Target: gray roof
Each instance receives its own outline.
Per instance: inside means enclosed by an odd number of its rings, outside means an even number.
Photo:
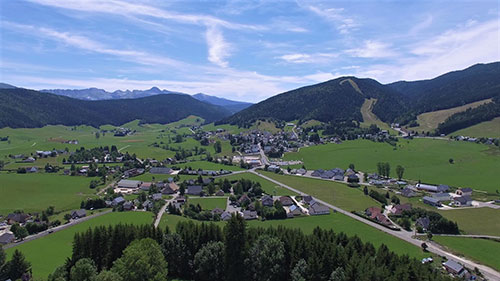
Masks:
[[[187,191],[188,194],[200,194],[202,191],[202,186],[192,185],[194,186],[188,186]]]
[[[84,209],[78,209],[80,210],[76,210],[72,211],[71,215],[73,216],[82,217],[86,216],[86,210]]]
[[[472,200],[473,199],[469,196],[463,196],[461,197],[455,197],[454,200],[459,202],[461,204],[467,204],[467,202],[471,202]]]
[[[427,196],[423,197],[424,204],[426,201],[434,204],[439,204],[440,202],[440,200],[436,198]]]
[[[6,244],[10,243],[14,240],[15,236],[13,233],[9,232],[5,232],[4,234],[0,235],[0,244]]]
[[[442,264],[444,265],[444,266],[453,270],[458,273],[464,269],[463,266],[453,260],[449,260]]]
[[[121,180],[118,182],[118,186],[120,187],[127,188],[138,188],[142,183],[141,181],[131,180]]]
[[[120,204],[126,201],[125,200],[124,198],[120,196],[121,197],[118,197],[114,199],[113,200],[113,204]]]

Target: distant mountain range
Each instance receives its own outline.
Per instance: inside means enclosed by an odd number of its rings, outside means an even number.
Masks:
[[[130,99],[146,97],[163,94],[171,94],[188,95],[184,93],[158,89],[158,87],[152,87],[151,89],[145,90],[124,90],[126,91],[118,90],[113,92],[109,92],[102,89],[95,88],[79,89],[45,89],[40,91],[43,92],[84,100],[90,100],[94,101],[99,100],[126,99]],[[196,99],[211,104],[221,106],[225,108],[232,113],[235,113],[253,104],[250,103],[235,101],[199,93],[192,96]]]
[[[157,95],[133,99],[121,99],[90,101],[76,99],[58,95],[20,88],[2,88],[0,92],[0,128],[7,127],[18,128],[23,127],[27,128],[61,124],[70,126],[77,125],[89,125],[97,127],[104,124],[119,125],[138,119],[145,123],[167,123],[179,120],[191,115],[195,115],[203,118],[209,122],[219,120],[230,115],[232,113],[221,106],[209,104],[198,100],[189,95],[179,94]]]
[[[417,115],[421,113],[450,108],[485,99],[492,98],[494,103],[500,99],[494,97],[500,96],[500,62],[485,64],[478,64],[460,71],[454,71],[429,80],[409,82],[402,81],[384,85],[372,79],[362,79],[354,77],[342,77],[314,85],[304,87],[277,95],[249,107],[216,123],[229,123],[247,127],[251,122],[260,119],[272,119],[284,121],[299,120],[303,121],[314,119],[324,122],[333,122],[343,120],[353,120],[362,121],[360,110],[363,103],[366,99],[373,98],[378,99],[371,111],[379,118],[386,123],[396,122],[406,124],[416,119]],[[490,105],[477,107],[471,114],[461,114],[459,118],[449,117],[454,126],[441,126],[442,131],[448,133],[452,131],[500,116],[500,110],[495,111],[495,106]]]
[[[156,122],[165,123],[178,120],[191,115],[197,115],[209,121],[217,121],[217,124],[228,123],[246,127],[258,119],[270,119],[282,121],[300,120],[305,121],[313,119],[325,122],[352,120],[363,121],[360,110],[365,100],[374,98],[376,101],[371,110],[378,118],[387,123],[396,122],[404,125],[415,121],[417,114],[459,106],[477,101],[492,98],[491,102],[465,112],[456,113],[438,126],[437,133],[448,133],[500,116],[500,62],[485,64],[478,64],[460,71],[454,71],[429,80],[408,82],[402,81],[384,85],[372,79],[362,79],[354,77],[343,77],[279,94],[256,104],[238,102],[203,94],[190,95],[163,90],[155,87],[148,90],[118,91],[110,93],[103,90],[94,88],[79,90],[42,90],[46,93],[19,88],[6,84],[0,84],[0,127],[36,127],[51,124],[77,125],[84,124],[96,126],[104,124],[119,125],[135,119],[148,123]]]

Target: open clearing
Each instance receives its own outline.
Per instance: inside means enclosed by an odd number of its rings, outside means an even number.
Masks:
[[[470,108],[474,108],[484,104],[493,101],[490,99],[483,100],[467,104],[460,106],[447,109],[430,112],[423,113],[417,116],[417,121],[419,125],[418,127],[413,127],[408,129],[420,132],[423,131],[432,131],[436,129],[440,123],[443,123],[447,118],[456,113],[464,111]]]
[[[152,213],[148,212],[113,212],[84,222],[66,229],[49,235],[20,245],[6,250],[7,255],[10,258],[15,249],[19,250],[25,255],[27,260],[32,263],[33,274],[36,280],[46,280],[47,276],[55,270],[59,266],[64,264],[66,258],[71,256],[72,252],[72,243],[75,233],[86,231],[89,227],[114,225],[119,223],[136,224],[150,224],[152,221]]]
[[[433,240],[446,247],[453,252],[479,262],[483,264],[487,265],[497,270],[500,270],[500,242],[495,240],[472,238],[453,237],[439,236],[434,236]]]
[[[441,214],[450,220],[455,221],[458,223],[460,229],[466,232],[466,234],[478,234],[487,235],[500,236],[500,209],[494,209],[483,207],[485,208],[470,208],[464,209],[443,211],[439,211],[440,215]]]
[[[0,214],[6,214],[15,210],[23,210],[26,212],[38,212],[44,210],[50,206],[54,206],[57,212],[79,208],[81,201],[93,195],[95,191],[89,188],[89,183],[94,178],[82,177],[73,177],[55,174],[47,174],[43,173],[31,174],[24,174],[8,173],[2,172],[0,175]]]
[[[377,99],[371,98],[369,99],[365,99],[365,100],[360,110],[363,118],[363,122],[360,125],[363,127],[368,127],[373,124],[377,125],[380,128],[384,130],[388,130],[389,132],[393,132],[389,125],[380,120],[372,111],[373,106],[374,106],[377,101]]]
[[[452,133],[449,135],[459,136],[457,135],[477,137],[500,138],[500,116],[490,121],[486,121],[458,131]]]
[[[307,169],[331,169],[337,167],[346,168],[352,163],[358,169],[365,172],[377,172],[376,163],[381,162],[389,162],[391,166],[391,176],[396,177],[395,169],[397,165],[402,165],[405,169],[404,178],[415,180],[420,180],[425,183],[438,184],[446,184],[458,187],[469,187],[494,193],[498,186],[497,178],[500,165],[499,148],[473,143],[431,139],[420,139],[408,140],[400,139],[396,148],[386,143],[380,143],[364,140],[347,141],[341,144],[328,144],[302,148],[298,153],[285,153],[284,160],[299,160],[303,161]],[[454,164],[449,163],[450,158],[454,159]]]

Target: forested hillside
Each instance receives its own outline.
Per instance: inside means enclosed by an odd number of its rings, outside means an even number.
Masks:
[[[360,79],[353,77],[342,77],[337,79],[314,85],[301,88],[280,94],[252,106],[232,116],[221,121],[220,123],[226,123],[237,124],[241,126],[245,126],[258,119],[267,118],[278,120],[289,121],[298,119],[304,121],[313,119],[324,122],[352,120],[362,121],[360,110],[365,99],[370,98],[377,98],[379,102],[373,107],[379,118],[385,121],[390,121],[405,111],[406,106],[399,96],[397,92],[388,87],[383,85],[372,79]]]
[[[146,123],[166,123],[176,121],[191,115],[199,116],[210,122],[226,117],[230,114],[226,109],[199,101],[188,95],[169,94],[133,99],[90,101],[85,101],[57,95],[19,88],[14,89],[0,89],[0,127],[11,127],[15,128],[22,127],[40,127],[51,124],[72,125],[83,125],[99,126],[105,124],[120,125],[136,119]]]

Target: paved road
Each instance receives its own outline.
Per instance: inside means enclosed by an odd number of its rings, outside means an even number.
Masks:
[[[259,148],[262,162],[263,165],[270,165],[270,163],[262,148],[261,144],[260,143],[258,144]]]
[[[168,205],[169,204],[173,202],[174,202],[178,195],[176,194],[174,194],[172,198],[166,201],[166,202],[159,211],[159,212],[154,223],[155,228],[157,228],[160,222],[162,217],[165,212]]]
[[[413,232],[409,232],[404,230],[398,231],[394,231],[368,220],[332,205],[317,198],[315,198],[316,201],[338,212],[369,225],[379,230],[401,239],[418,247],[421,247],[422,241],[415,238],[413,238]],[[433,242],[429,243],[425,242],[428,244],[428,251],[447,258],[455,260],[463,264],[472,270],[476,267],[480,269],[480,270],[487,279],[500,281],[500,273],[489,267],[482,265],[461,257],[459,257],[446,251],[440,246]],[[259,173],[253,168],[250,172],[276,184],[288,189],[301,195],[306,195],[305,193]]]
[[[55,227],[51,228],[47,230],[27,237],[22,241],[16,243],[12,243],[5,246],[2,248],[6,249],[20,245],[33,240],[38,239],[45,236],[50,235],[49,231],[53,232],[54,233],[65,229],[71,226],[73,226],[94,218],[110,213],[113,210],[105,210],[107,211],[97,213],[93,215],[89,216],[76,220],[72,221],[69,223]]]

